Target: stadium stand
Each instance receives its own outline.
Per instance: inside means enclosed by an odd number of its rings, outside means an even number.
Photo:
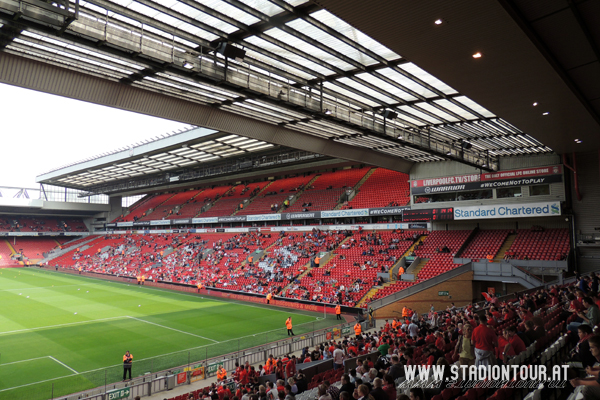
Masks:
[[[168,199],[174,195],[171,192],[166,194],[159,194],[148,196],[144,198],[137,202],[134,206],[129,209],[129,213],[127,215],[121,216],[114,220],[113,222],[125,222],[136,221],[141,218],[145,217],[148,210],[153,209],[161,204]]]
[[[301,190],[305,189],[305,186],[315,178],[314,174],[279,179],[274,182],[246,207],[242,210],[236,213],[236,215],[266,214],[279,211],[283,208],[283,202],[288,199]],[[270,208],[275,205],[278,206],[277,211]]]
[[[418,257],[430,260],[416,273],[419,280],[429,279],[460,265],[454,264],[453,259],[456,253],[472,233],[472,231],[464,230],[457,230],[455,231],[434,231],[429,234],[423,243],[416,248],[415,253]]]
[[[166,219],[174,214],[174,209],[176,206],[180,206],[188,202],[196,196],[202,191],[198,190],[193,190],[191,191],[187,191],[179,192],[175,194],[169,198],[153,210],[151,214],[146,213],[147,215],[138,220],[155,220]]]
[[[16,243],[12,246],[17,252],[30,259],[40,259],[44,258],[44,253],[61,246],[60,240],[64,242],[69,239],[62,237],[53,238],[35,237],[16,237]]]
[[[363,178],[370,168],[354,168],[340,171],[323,173],[302,193],[295,203],[290,206],[287,211],[292,212],[311,211],[332,210],[337,206],[341,196],[347,188],[352,188]]]
[[[29,216],[15,215],[16,216],[5,217],[0,220],[0,232],[86,232],[88,231],[86,226],[80,218],[52,217]]]
[[[409,203],[410,199],[409,176],[404,173],[389,170],[382,168],[377,168],[360,187],[354,198],[349,202],[344,204],[343,208],[347,209],[351,208],[355,209],[384,207],[393,206],[403,206]]]
[[[15,263],[11,260],[11,256],[13,253],[13,251],[9,244],[6,240],[2,239],[0,239],[0,265],[5,266],[9,265],[13,265]]]
[[[270,182],[260,182],[247,185],[238,185],[234,187],[215,203],[213,205],[209,210],[201,214],[201,217],[228,216],[231,215],[239,209],[243,209],[251,198],[259,194]]]
[[[570,246],[568,229],[545,229],[541,227],[534,227],[528,230],[518,230],[516,238],[512,245],[506,253],[506,258],[525,260],[562,260],[566,259],[570,251]]]
[[[175,213],[169,217],[170,219],[179,218],[191,218],[196,216],[202,212],[203,207],[212,204],[217,201],[232,188],[229,184],[224,186],[218,186],[206,189],[202,191],[192,199],[189,200],[181,206],[178,212]]]
[[[484,260],[490,255],[493,259],[497,254],[510,232],[510,230],[479,230],[476,234],[459,256],[462,258],[469,258],[475,260],[475,261]]]

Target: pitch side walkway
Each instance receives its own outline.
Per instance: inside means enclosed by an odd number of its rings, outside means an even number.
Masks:
[[[179,386],[171,390],[159,392],[150,396],[142,397],[142,400],[163,400],[168,399],[200,389],[209,386],[213,383],[217,382],[216,375],[207,379],[187,385]],[[354,317],[344,315],[347,322],[354,321]],[[383,321],[376,320],[376,328],[379,328]],[[290,354],[299,357],[302,351],[298,351]],[[299,364],[297,370],[301,369],[301,364]],[[258,364],[254,364],[255,367],[258,367]]]

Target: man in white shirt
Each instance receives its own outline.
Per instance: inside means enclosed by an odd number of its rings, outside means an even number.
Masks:
[[[418,337],[418,333],[419,329],[417,325],[413,322],[411,322],[408,327],[408,331],[410,336],[416,339]]]
[[[336,370],[340,368],[343,368],[344,352],[342,349],[341,345],[337,345],[336,349],[333,352],[333,356],[334,370]]]

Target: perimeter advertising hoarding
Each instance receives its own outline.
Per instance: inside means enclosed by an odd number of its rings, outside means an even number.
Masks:
[[[224,222],[228,223],[233,222],[246,222],[246,216],[228,216],[224,217],[218,217],[218,222]]]
[[[402,215],[404,209],[410,209],[410,207],[386,207],[384,208],[373,208],[369,209],[369,215],[372,216],[377,216],[398,215]]]
[[[546,202],[515,204],[493,205],[487,205],[459,207],[454,207],[454,220],[460,220],[485,219],[508,218],[538,217],[553,216],[561,216],[561,206],[559,201],[552,202]]]
[[[208,377],[216,375],[218,368],[224,366],[224,363],[222,362],[217,362],[219,363],[214,363],[210,364],[206,367],[205,372],[206,377]]]
[[[192,220],[191,220],[193,224],[215,223],[219,222],[218,219],[218,217],[206,217],[204,218],[192,218]]]
[[[246,221],[250,222],[261,221],[277,221],[282,219],[282,215],[280,214],[264,214],[260,215],[250,215],[246,216]]]
[[[150,221],[150,225],[154,226],[158,226],[171,225],[171,221],[169,220],[152,220],[154,221]]]
[[[266,301],[264,297],[260,297],[241,294],[223,292],[206,289],[208,295],[249,302],[264,304]],[[316,312],[323,312],[324,307],[323,305],[299,303],[282,300],[272,299],[270,303],[271,305],[280,306]],[[335,314],[335,309],[333,305],[329,307],[325,307],[325,312],[329,314]]]
[[[346,210],[322,211],[321,212],[321,218],[337,218],[354,217],[358,217],[369,216],[369,209],[348,209]]]
[[[312,219],[317,219],[321,218],[321,212],[319,211],[308,211],[306,212],[300,212],[286,213],[282,214],[282,219],[285,220]]]

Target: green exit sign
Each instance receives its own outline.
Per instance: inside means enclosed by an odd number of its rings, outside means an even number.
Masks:
[[[122,389],[118,389],[110,391],[109,390],[106,394],[108,395],[107,399],[110,400],[116,400],[128,398],[130,396],[131,388],[124,388]]]
[[[448,296],[449,294],[449,292],[447,291],[438,291],[438,296]]]

